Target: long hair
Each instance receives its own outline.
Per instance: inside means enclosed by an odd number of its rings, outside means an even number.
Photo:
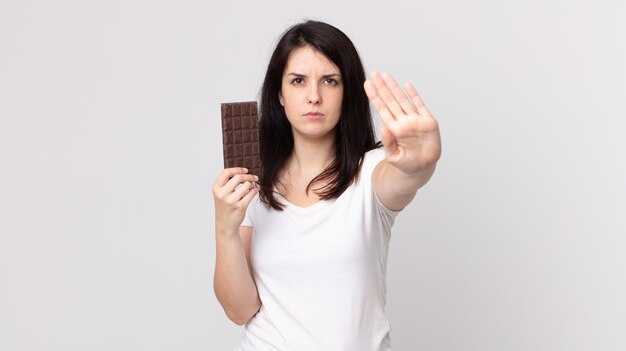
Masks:
[[[352,183],[358,177],[364,153],[381,145],[376,142],[368,100],[363,87],[365,80],[365,72],[357,51],[350,39],[338,29],[326,23],[310,20],[290,27],[283,33],[270,59],[261,91],[259,133],[261,172],[259,183],[261,200],[276,210],[282,210],[284,205],[275,198],[274,187],[282,170],[293,150],[294,144],[291,126],[281,105],[278,98],[282,85],[282,78],[290,53],[297,48],[308,46],[323,54],[339,68],[344,88],[341,113],[338,123],[335,128],[335,158],[322,173],[318,174],[307,186],[307,193],[314,182],[322,180],[328,181],[326,185],[314,190],[320,198],[326,200],[339,197]]]

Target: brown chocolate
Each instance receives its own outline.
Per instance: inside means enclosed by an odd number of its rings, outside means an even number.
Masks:
[[[236,167],[243,167],[248,168],[250,174],[260,175],[260,167],[258,129],[258,117],[257,102],[243,102],[221,103],[222,130],[224,165],[225,168]]]

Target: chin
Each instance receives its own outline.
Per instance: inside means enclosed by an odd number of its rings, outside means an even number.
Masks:
[[[314,131],[308,131],[303,133],[299,133],[304,137],[310,139],[318,139],[320,140],[325,139],[331,136],[332,136],[333,132],[332,130],[316,130]]]

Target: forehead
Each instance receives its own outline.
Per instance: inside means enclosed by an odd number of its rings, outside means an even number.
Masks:
[[[305,46],[294,49],[290,54],[285,69],[285,74],[294,73],[306,74],[309,73],[317,73],[326,75],[329,74],[339,74],[340,72],[339,68],[322,53],[313,49],[309,46]]]

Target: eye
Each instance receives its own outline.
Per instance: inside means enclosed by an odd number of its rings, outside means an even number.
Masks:
[[[304,81],[303,78],[299,77],[297,77],[291,80],[291,84],[295,85],[299,85],[303,84]]]
[[[338,81],[336,79],[332,78],[329,78],[325,79],[324,83],[328,84],[329,85],[334,86],[338,85]]]

